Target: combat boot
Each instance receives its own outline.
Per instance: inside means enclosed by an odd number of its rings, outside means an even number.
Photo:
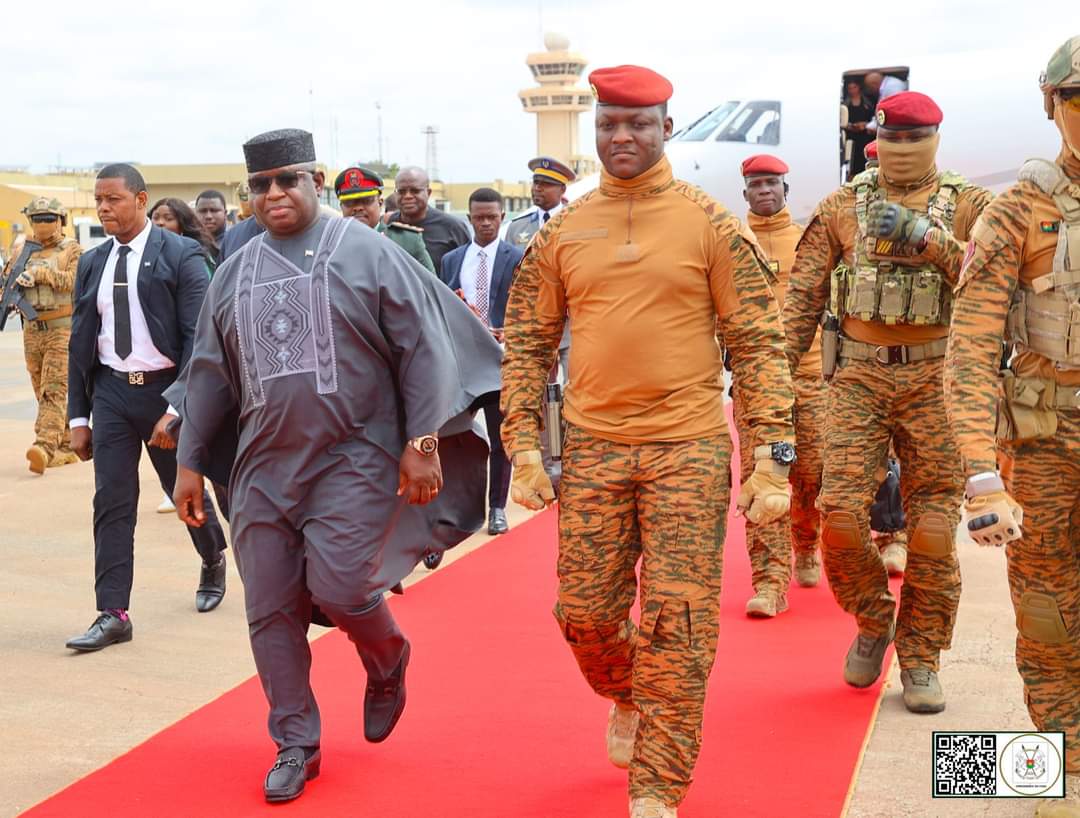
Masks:
[[[29,470],[36,474],[44,474],[49,462],[49,457],[45,450],[36,444],[28,448],[26,452],[26,458],[29,463]]]
[[[887,544],[881,552],[881,557],[884,565],[890,576],[894,577],[903,575],[906,569],[907,553],[906,545],[901,542],[894,540]]]
[[[677,818],[677,808],[672,808],[667,806],[662,802],[656,799],[648,797],[634,798],[630,803],[630,818]]]
[[[60,449],[53,453],[48,465],[49,468],[59,467],[73,463],[78,462],[78,458],[73,451]]]
[[[901,677],[904,704],[909,711],[915,713],[937,713],[943,711],[946,705],[944,694],[935,671],[923,668],[902,669]]]
[[[756,592],[754,596],[747,602],[745,611],[747,616],[755,618],[771,618],[787,610],[788,606],[786,595],[772,590],[764,589]]]
[[[814,587],[820,582],[821,564],[816,552],[797,552],[795,558],[795,577],[798,585],[805,588]]]
[[[636,709],[623,707],[617,704],[613,704],[609,713],[606,740],[608,758],[614,766],[624,769],[628,767],[633,754],[640,715]]]
[[[872,637],[859,633],[849,649],[846,658],[844,672],[845,683],[858,688],[869,687],[880,677],[885,654],[889,644],[893,639],[896,623],[892,623],[887,634],[879,637]]]

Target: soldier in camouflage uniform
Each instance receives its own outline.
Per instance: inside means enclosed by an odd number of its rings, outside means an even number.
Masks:
[[[67,421],[67,367],[72,308],[72,293],[77,265],[82,249],[78,242],[63,235],[67,215],[59,200],[39,197],[32,200],[23,211],[30,223],[33,239],[42,245],[42,249],[31,255],[18,281],[25,297],[38,313],[36,321],[24,321],[24,354],[38,406],[34,442],[25,453],[31,472],[42,475],[47,467],[64,465],[78,460],[70,448]]]
[[[998,197],[985,211],[975,228],[957,290],[945,372],[947,409],[969,479],[964,513],[973,539],[983,544],[1007,545],[1008,575],[1017,624],[1016,658],[1031,719],[1039,730],[1064,731],[1070,799],[1041,804],[1037,816],[1080,818],[1080,538],[1080,112],[1080,36],[1074,36],[1053,54],[1042,81],[1046,110],[1062,134],[1062,149],[1055,161],[1031,160],[1020,169],[1019,182]],[[1015,354],[1004,372],[999,371],[1002,341],[1015,345]]]
[[[535,235],[514,279],[506,315],[506,351],[503,367],[503,442],[514,463],[513,499],[532,509],[555,499],[540,454],[541,399],[568,312],[572,330],[570,383],[565,396],[566,430],[560,500],[557,621],[587,681],[598,694],[612,700],[607,737],[609,760],[628,769],[632,818],[671,818],[685,795],[698,754],[706,685],[715,655],[731,450],[724,412],[717,328],[743,382],[745,418],[758,450],[755,470],[744,478],[738,504],[755,523],[778,518],[788,510],[787,465],[792,460],[792,386],[784,358],[776,302],[766,280],[768,268],[750,232],[701,190],[674,179],[662,147],[673,126],[665,111],[672,85],[648,69],[625,66],[594,71],[589,79],[597,95],[597,147],[604,169],[599,188],[570,204]],[[641,626],[629,619],[637,588],[634,565],[641,556]]]
[[[823,483],[819,506],[825,516],[822,536],[824,564],[833,592],[843,609],[856,617],[859,631],[845,659],[844,679],[851,686],[867,687],[879,677],[888,644],[895,635],[906,707],[914,712],[939,712],[946,704],[937,676],[940,651],[950,646],[960,592],[960,577],[954,539],[964,482],[944,415],[941,377],[952,289],[959,274],[963,244],[991,194],[951,172],[938,172],[935,161],[942,112],[930,98],[915,92],[901,92],[882,101],[877,108],[879,168],[863,172],[820,203],[800,242],[782,315],[792,369],[812,339],[826,309],[839,318],[839,367],[829,385]],[[869,535],[869,510],[878,487],[877,470],[885,459],[891,438],[903,468],[902,490],[910,544],[898,618],[885,567]],[[899,214],[909,217],[925,214],[944,227],[909,247],[895,242]]]
[[[250,187],[246,181],[239,183],[236,187],[235,192],[238,203],[237,222],[245,220],[251,217],[253,213],[251,202]]]
[[[791,468],[792,502],[790,520],[782,519],[767,525],[746,524],[746,540],[752,568],[753,597],[746,603],[746,614],[752,617],[772,617],[788,608],[787,594],[792,572],[792,556],[794,551],[796,579],[801,587],[815,586],[820,579],[820,563],[817,557],[820,515],[816,507],[821,478],[822,460],[820,432],[824,426],[825,394],[821,368],[820,339],[816,338],[792,375],[796,398],[794,416],[798,459]],[[769,261],[772,287],[781,308],[802,227],[793,221],[786,202],[788,165],[777,157],[761,153],[742,161],[741,172],[745,183],[744,196],[749,206],[747,222]],[[741,470],[747,474],[754,467],[753,442],[742,421],[741,380],[733,377],[734,417],[739,434]]]

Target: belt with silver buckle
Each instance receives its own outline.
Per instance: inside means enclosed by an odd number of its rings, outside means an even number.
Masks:
[[[125,381],[132,386],[142,386],[168,379],[174,379],[178,368],[172,367],[167,369],[152,371],[134,371],[128,372],[116,370],[109,367],[109,371],[112,375]]]

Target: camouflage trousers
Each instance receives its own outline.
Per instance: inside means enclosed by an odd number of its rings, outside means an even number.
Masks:
[[[795,418],[797,460],[791,469],[792,499],[791,514],[773,523],[761,525],[746,521],[746,540],[752,571],[752,583],[755,591],[771,591],[781,595],[786,594],[792,574],[792,549],[797,553],[814,553],[817,549],[820,524],[820,515],[816,503],[821,485],[823,433],[825,422],[825,385],[820,379],[800,377],[794,381],[796,395]],[[734,393],[734,416],[740,444],[740,474],[748,475],[754,470],[753,437],[742,416],[742,402],[736,389]]]
[[[729,498],[731,442],[727,435],[675,443],[621,444],[596,437],[578,427],[567,427],[560,498],[559,594],[554,614],[586,680],[599,695],[638,709],[641,717],[629,773],[630,797],[655,797],[674,807],[683,800],[699,753],[706,686],[716,653],[724,533]],[[641,625],[636,627],[629,615],[638,590],[634,567],[641,557]]]
[[[751,580],[755,593],[770,593],[780,596],[786,596],[792,573],[792,520],[785,514],[781,519],[767,524],[756,524],[746,520],[745,525],[747,550],[751,566]],[[754,471],[754,452],[753,434],[746,424],[743,414],[743,404],[738,387],[733,390],[734,419],[739,441],[740,475],[744,479]]]
[[[896,612],[895,600],[889,588],[887,573],[869,531],[869,509],[878,488],[877,472],[892,439],[902,470],[901,492],[907,525],[908,555],[896,625],[896,648],[900,667],[938,669],[940,651],[950,647],[962,585],[954,540],[964,485],[963,469],[945,418],[941,358],[900,365],[889,366],[867,361],[848,362],[839,369],[829,384],[823,484],[819,504],[824,518],[823,543],[824,565],[833,593],[842,608],[856,617],[860,633],[875,637],[887,634]]]
[[[1057,434],[1053,437],[1003,444],[1004,453],[1013,466],[1007,478],[1008,490],[1024,509],[1023,538],[1007,545],[1008,577],[1017,620],[1016,663],[1024,684],[1026,704],[1033,722],[1039,730],[1065,731],[1067,771],[1080,774],[1080,487],[1080,410],[1059,410]]]
[[[813,553],[818,549],[820,530],[820,514],[816,505],[822,482],[824,434],[826,423],[827,384],[819,378],[798,375],[794,378],[795,400],[794,415],[797,459],[790,472],[790,481],[792,486],[791,523],[792,545],[796,553]]]
[[[67,417],[67,391],[69,328],[41,330],[28,323],[24,327],[24,354],[38,406],[38,411],[35,423],[35,445],[43,449],[50,460],[57,451],[70,451]]]

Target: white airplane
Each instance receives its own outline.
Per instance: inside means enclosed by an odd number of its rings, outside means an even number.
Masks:
[[[958,171],[973,182],[999,192],[1015,181],[1017,169],[1031,156],[1055,158],[1061,142],[1053,123],[1046,120],[1037,83],[1039,56],[1022,60],[1015,50],[997,49],[922,57],[906,63],[875,60],[842,64],[827,55],[820,66],[794,66],[781,59],[751,73],[737,76],[731,84],[739,90],[676,132],[665,147],[676,177],[698,185],[738,215],[745,213],[740,165],[744,158],[761,152],[777,155],[789,165],[789,206],[795,220],[806,221],[819,201],[842,183],[846,169],[840,115],[846,81],[874,71],[908,80],[910,89],[930,95],[943,110],[938,168]],[[598,174],[578,181],[567,190],[571,200],[596,187]],[[699,97],[700,87],[690,92]]]

